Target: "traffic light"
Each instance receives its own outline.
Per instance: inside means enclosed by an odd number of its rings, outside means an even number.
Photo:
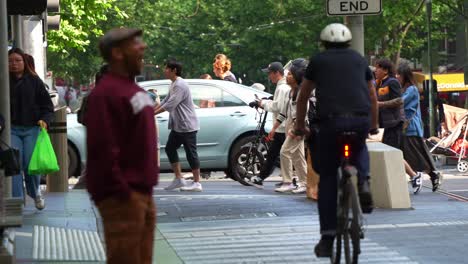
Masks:
[[[59,0],[48,0],[47,3],[47,14],[46,19],[47,29],[50,30],[58,30],[60,26],[60,19],[59,10],[60,12]]]
[[[47,0],[7,0],[7,11],[8,15],[39,15],[43,13],[46,9],[47,5]]]

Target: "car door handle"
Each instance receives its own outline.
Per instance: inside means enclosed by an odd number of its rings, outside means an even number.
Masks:
[[[158,115],[157,120],[160,122],[165,122],[169,119],[163,117],[159,117]]]
[[[230,116],[237,117],[247,116],[246,115],[246,113],[240,111],[236,111],[236,112],[230,114]]]

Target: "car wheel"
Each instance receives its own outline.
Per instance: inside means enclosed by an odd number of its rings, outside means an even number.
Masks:
[[[256,137],[255,135],[249,135],[251,136],[247,136],[240,138],[242,139],[237,140],[231,149],[229,156],[229,168],[226,173],[230,178],[234,180],[239,181],[239,179],[237,171],[234,171],[234,165],[239,163],[237,159],[236,161],[236,154],[237,154],[241,151],[242,147],[247,146],[253,142],[255,141]],[[262,144],[260,144],[258,149],[262,154],[265,161],[266,159],[266,153],[267,155],[266,147]]]
[[[68,153],[68,177],[70,178],[74,176],[78,176],[80,175],[79,168],[79,157],[75,148],[69,143],[67,151]]]
[[[244,185],[250,185],[251,178],[254,176],[259,176],[262,167],[265,162],[262,153],[258,149],[254,149],[247,145],[242,147],[240,151],[234,156],[235,162],[232,169],[238,180],[238,182]]]
[[[236,181],[239,181],[238,175],[234,170],[234,165],[237,161],[235,159],[236,154],[241,150],[242,146],[243,146],[255,140],[255,136],[246,136],[236,141],[231,149],[230,153],[229,154],[229,161],[228,168],[225,172],[228,177]]]

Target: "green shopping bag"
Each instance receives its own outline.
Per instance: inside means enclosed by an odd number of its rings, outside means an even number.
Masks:
[[[38,136],[29,165],[28,170],[29,175],[38,175],[47,174],[59,171],[59,168],[56,156],[47,131],[42,127]]]

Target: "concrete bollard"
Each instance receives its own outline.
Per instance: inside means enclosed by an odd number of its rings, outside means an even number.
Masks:
[[[375,206],[379,208],[396,209],[407,209],[411,207],[407,180],[404,168],[403,158],[403,154],[400,150],[379,142],[369,142],[368,145],[370,160],[371,190],[373,197]]]
[[[60,169],[58,172],[48,175],[47,176],[47,192],[68,192],[68,147],[67,136],[66,107],[62,107],[55,110],[54,117],[54,121],[50,125],[48,133],[49,133],[55,152]]]

